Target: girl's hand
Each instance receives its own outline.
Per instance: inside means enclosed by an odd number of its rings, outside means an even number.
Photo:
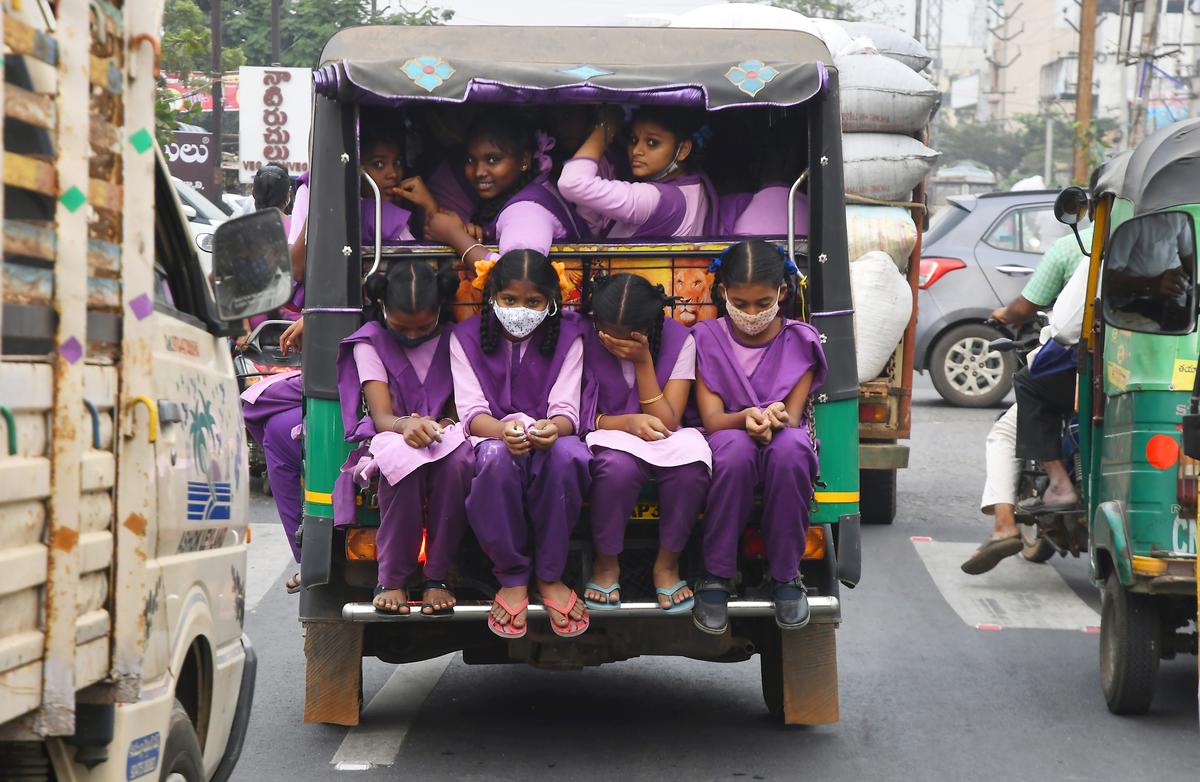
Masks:
[[[745,409],[745,428],[751,439],[760,445],[765,445],[769,444],[773,432],[770,422],[765,413],[757,407]]]
[[[426,214],[425,233],[427,237],[446,244],[452,244],[451,238],[466,231],[466,228],[461,218],[454,212],[434,211]]]
[[[523,425],[518,421],[505,423],[503,431],[503,439],[509,450],[513,456],[523,456],[529,453],[532,447],[531,442],[527,437]]]
[[[772,429],[776,431],[786,428],[790,422],[790,416],[783,401],[773,403],[767,407],[764,413]]]
[[[604,347],[618,359],[629,361],[637,365],[647,363],[653,363],[653,358],[651,354],[646,336],[637,332],[633,332],[630,339],[619,339],[600,332],[599,337]]]
[[[546,451],[553,445],[558,438],[559,432],[557,425],[552,421],[548,419],[543,419],[536,422],[529,430],[529,442],[533,448],[539,451]]]
[[[646,414],[634,414],[628,416],[625,431],[648,442],[654,442],[665,439],[670,436],[670,431],[658,416]]]
[[[437,212],[437,206],[436,201],[420,176],[415,176],[403,180],[393,191],[397,196],[424,209],[428,212]]]
[[[606,147],[612,144],[618,134],[621,130],[624,123],[624,112],[620,106],[608,104],[601,107],[598,113],[597,119],[597,123],[603,125],[606,131],[606,135],[604,140]]]
[[[483,242],[485,234],[484,228],[473,223],[465,224],[464,229],[469,236],[476,242]]]
[[[436,422],[428,418],[405,418],[396,425],[396,432],[402,436],[407,444],[414,448],[425,448],[441,440],[441,431]]]
[[[302,316],[286,329],[281,336],[279,342],[281,354],[287,356],[293,348],[298,351],[300,350],[302,345],[303,323]]]

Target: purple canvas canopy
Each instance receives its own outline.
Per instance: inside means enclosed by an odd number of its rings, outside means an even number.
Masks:
[[[367,104],[392,106],[423,102],[582,103],[628,103],[670,105],[715,110],[752,106],[796,107],[821,93],[827,81],[826,64],[833,61],[822,40],[795,30],[730,30],[675,28],[493,27],[447,26],[433,27],[375,26],[345,29],[335,34],[324,49],[321,68],[314,75],[317,94]]]

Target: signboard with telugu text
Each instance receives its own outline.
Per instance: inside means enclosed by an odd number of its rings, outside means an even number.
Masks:
[[[312,71],[306,68],[260,67],[241,67],[239,83],[239,182],[251,182],[257,170],[267,163],[275,163],[284,167],[295,177],[308,170],[308,162],[312,101]]]
[[[171,175],[189,184],[210,200],[215,202],[219,201],[219,194],[214,193],[214,174],[218,157],[212,146],[211,134],[204,132],[173,131],[171,143],[163,145],[163,151]]]

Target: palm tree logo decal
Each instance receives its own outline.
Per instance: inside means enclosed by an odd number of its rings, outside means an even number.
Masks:
[[[208,456],[210,440],[215,443],[215,434],[214,430],[216,421],[211,412],[211,400],[204,399],[203,404],[203,410],[199,412],[191,410],[191,422],[189,431],[192,442],[192,454],[196,468],[208,478],[211,486],[212,480]]]

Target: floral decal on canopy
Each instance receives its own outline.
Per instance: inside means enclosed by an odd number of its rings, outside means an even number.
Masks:
[[[444,60],[438,57],[425,55],[411,59],[404,64],[403,69],[404,73],[418,85],[428,92],[432,92],[439,87],[454,74],[455,70]]]
[[[758,60],[747,60],[730,68],[725,75],[728,80],[749,96],[754,97],[772,81],[779,73],[776,69]]]

